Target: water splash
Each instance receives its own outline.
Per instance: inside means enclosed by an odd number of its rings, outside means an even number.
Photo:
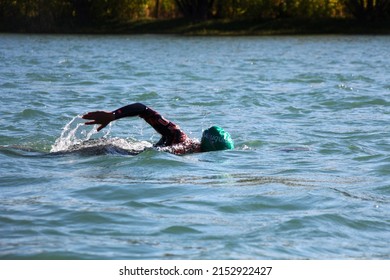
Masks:
[[[98,134],[95,126],[85,126],[84,121],[81,117],[81,115],[76,115],[70,122],[66,124],[62,131],[60,136],[55,142],[52,146],[50,152],[58,152],[65,151],[69,150],[71,146],[79,145],[82,143],[91,139],[93,135]],[[111,129],[111,124],[109,124],[105,131],[103,137],[107,137],[110,133]]]
[[[132,139],[125,139],[114,137],[110,137],[110,134],[112,125],[110,124],[104,129],[104,133],[97,131],[95,126],[85,126],[84,121],[81,117],[81,114],[75,117],[68,123],[64,127],[59,138],[54,143],[50,151],[52,153],[77,153],[86,155],[115,154],[134,155],[143,151],[147,148],[151,148],[152,144],[146,141],[139,141]]]

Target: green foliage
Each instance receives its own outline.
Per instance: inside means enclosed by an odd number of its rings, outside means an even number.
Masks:
[[[50,1],[38,0],[0,0],[0,30],[6,29],[10,30],[17,29],[21,27],[27,30],[33,30],[52,31],[55,25],[60,25],[63,19],[70,16],[71,7],[69,1],[54,0]]]
[[[340,16],[342,13],[342,6],[340,5],[340,1],[336,0],[303,0],[299,1],[284,1],[285,11],[291,16],[305,18],[319,18]]]
[[[228,18],[244,18],[248,19],[281,18],[291,17],[296,18],[313,18],[334,17],[342,15],[343,7],[339,0],[225,0],[227,1],[218,0],[215,9],[217,17]]]
[[[301,19],[343,18],[351,16],[361,21],[376,21],[390,18],[390,0],[49,0],[0,0],[0,31],[28,31],[53,32],[67,30],[71,33],[74,28],[86,27],[97,28],[105,25],[115,23],[124,23],[136,20],[150,18],[166,18],[171,19],[182,17],[194,21],[213,19],[255,20],[284,18]]]

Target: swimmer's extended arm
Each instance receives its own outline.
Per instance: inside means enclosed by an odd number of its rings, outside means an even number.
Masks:
[[[125,117],[137,116],[145,111],[147,107],[140,103],[135,103],[128,105],[111,112],[105,111],[98,111],[90,112],[82,116],[83,119],[92,120],[84,124],[88,125],[92,125],[96,124],[101,125],[97,129],[98,132],[105,127],[111,122],[118,119]]]

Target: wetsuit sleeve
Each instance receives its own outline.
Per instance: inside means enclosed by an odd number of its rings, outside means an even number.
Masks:
[[[157,112],[141,103],[134,103],[129,105],[122,107],[112,112],[115,120],[126,117],[138,116],[142,118],[158,132],[162,137],[156,146],[168,146],[180,143],[185,142],[187,138],[186,134],[181,130],[179,126],[171,122],[163,117]]]
[[[126,117],[138,116],[146,111],[147,107],[143,104],[141,103],[134,103],[120,108],[112,112],[114,114],[114,118],[115,120]]]
[[[152,109],[147,107],[145,111],[139,115],[142,118],[155,129],[158,133],[162,135],[162,137],[158,143],[154,146],[170,146],[176,144],[185,142],[187,139],[187,135],[181,130],[179,126],[172,122],[166,119],[157,112]]]

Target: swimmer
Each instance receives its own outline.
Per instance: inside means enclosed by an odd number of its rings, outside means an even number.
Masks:
[[[158,132],[162,137],[154,146],[164,151],[171,152],[175,154],[182,154],[213,151],[221,150],[234,149],[234,144],[230,134],[218,126],[213,126],[203,132],[201,141],[189,138],[180,128],[179,126],[166,119],[157,112],[141,103],[134,103],[120,108],[111,112],[107,111],[98,111],[90,112],[82,116],[83,119],[92,120],[85,123],[87,125],[99,125],[96,131],[99,131],[105,127],[111,122],[126,117],[138,116],[142,118]]]

